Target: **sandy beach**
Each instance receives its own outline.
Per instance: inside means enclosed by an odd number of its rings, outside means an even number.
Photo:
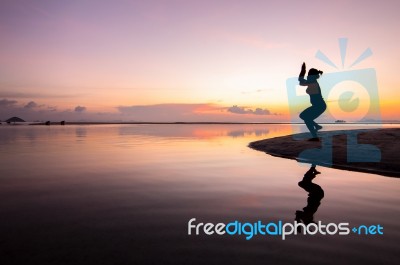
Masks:
[[[319,165],[348,170],[371,173],[394,177],[400,177],[400,163],[398,156],[400,148],[399,144],[400,132],[400,128],[387,128],[385,129],[369,129],[345,131],[346,130],[319,132],[320,141],[316,142],[308,141],[309,134],[305,133],[290,135],[251,142],[248,146],[254,149],[275,156],[292,159],[303,162],[315,163]],[[314,150],[316,155],[315,161],[302,155],[306,150]],[[318,158],[318,152],[323,153]],[[354,161],[349,161],[350,155]]]

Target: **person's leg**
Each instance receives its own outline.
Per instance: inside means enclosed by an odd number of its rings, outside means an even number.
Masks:
[[[315,122],[314,120],[313,123],[313,124],[316,131],[321,130],[323,127]]]
[[[318,104],[313,104],[312,109],[308,115],[308,118],[312,120],[313,125],[316,131],[317,131],[323,128],[313,120],[317,118],[326,110],[326,106],[325,102],[321,101],[323,102],[316,103]]]
[[[315,138],[317,137],[316,130],[314,124],[313,117],[315,112],[315,108],[312,106],[303,111],[299,116],[305,123],[305,124],[309,130],[313,138]]]
[[[310,117],[313,121],[314,120],[319,117],[322,113],[324,113],[326,109],[326,105],[325,102],[322,101],[322,102],[312,105],[312,112],[309,113],[309,119]],[[316,124],[318,123],[313,122]]]
[[[305,123],[311,134],[313,138],[317,138],[317,130],[316,130],[314,125],[314,121],[310,120],[304,120]]]

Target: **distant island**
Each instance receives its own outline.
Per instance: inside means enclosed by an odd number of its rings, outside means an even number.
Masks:
[[[5,121],[8,123],[25,122],[26,121],[18,117],[12,117],[8,119]]]

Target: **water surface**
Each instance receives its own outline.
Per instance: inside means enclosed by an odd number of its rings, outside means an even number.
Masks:
[[[296,262],[315,264],[395,264],[398,259],[400,232],[400,179],[369,174],[317,167],[321,173],[312,181],[323,189],[325,195],[313,219],[317,222],[348,222],[353,225],[368,225],[379,224],[384,226],[384,235],[364,236],[352,234],[348,236],[290,236],[284,241],[278,236],[258,236],[246,241],[245,236],[187,235],[187,222],[194,217],[198,222],[263,221],[294,222],[296,210],[302,210],[307,204],[308,193],[297,185],[310,166],[294,161],[270,156],[246,147],[250,141],[290,134],[302,130],[303,126],[279,125],[198,125],[192,124],[168,125],[126,125],[0,126],[0,217],[0,252],[5,264],[257,264],[292,264]],[[372,126],[326,125],[326,130],[360,128],[368,128]]]

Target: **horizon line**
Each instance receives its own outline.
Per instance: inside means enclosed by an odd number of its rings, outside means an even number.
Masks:
[[[93,125],[122,124],[120,125],[129,124],[169,124],[173,125],[186,124],[190,125],[191,124],[210,124],[210,125],[214,124],[218,125],[219,124],[251,124],[255,125],[260,124],[297,124],[301,125],[305,123],[301,122],[205,122],[207,121],[201,122],[144,122],[146,121],[140,122],[134,122],[112,121],[73,121],[69,122],[64,120],[65,125],[69,124],[70,125]],[[369,122],[322,122],[319,124],[334,125],[364,125],[395,124],[400,124],[400,121],[394,120],[395,121]],[[14,122],[9,123],[2,121],[6,124],[15,125],[46,125],[47,122],[42,121],[36,122],[18,122],[14,123]],[[48,126],[49,125],[60,125],[62,122],[49,122]]]

